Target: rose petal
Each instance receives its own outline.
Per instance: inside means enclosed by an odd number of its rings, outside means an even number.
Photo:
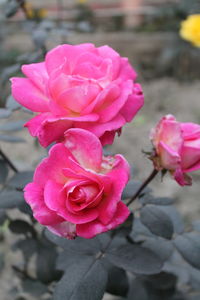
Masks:
[[[47,90],[47,85],[49,77],[44,62],[39,62],[41,63],[37,63],[25,65],[22,66],[22,71],[32,82],[32,83],[42,91],[42,93],[46,94]]]
[[[161,157],[161,166],[165,168],[165,169],[174,170],[180,167],[181,162],[181,158],[179,154],[177,152],[173,151],[173,149],[163,142],[161,141],[159,144],[158,148],[160,159]]]
[[[74,45],[68,45],[64,44],[57,47],[48,52],[45,59],[46,67],[49,74],[53,72],[57,69],[61,69],[62,72],[65,72],[65,74],[72,74],[78,58],[82,53],[83,55],[83,51],[93,51],[94,49],[94,45],[89,43],[87,44],[83,44],[72,46]]]
[[[79,164],[85,168],[93,170],[97,172],[99,169],[101,165],[102,157],[102,148],[101,144],[99,140],[96,136],[89,132],[85,130],[81,129],[69,129],[65,134],[65,140],[64,144],[73,155],[79,163]]]
[[[192,185],[192,180],[190,176],[184,173],[183,172],[179,167],[178,170],[177,168],[173,175],[175,180],[179,183],[178,184],[182,186],[189,185],[189,186]]]
[[[200,139],[200,126],[198,124],[190,123],[180,123],[180,125],[181,127],[184,140],[189,140],[196,139],[196,138]]]
[[[71,240],[75,239],[77,235],[76,234],[76,225],[72,223],[68,222],[61,222],[63,223],[54,224],[56,225],[47,226],[48,229],[55,234],[61,237],[63,237]]]
[[[15,78],[15,77],[10,79],[12,84],[11,88],[12,90],[12,95],[16,101],[22,105],[23,106],[35,112],[47,112],[49,109],[49,100],[47,96],[43,93],[32,83],[30,79],[24,78]]]
[[[118,204],[121,199],[121,197],[123,190],[128,182],[130,175],[130,167],[127,161],[120,155],[116,155],[114,158],[113,165],[109,166],[108,167],[106,175],[110,178],[110,182],[112,182],[112,185],[110,189],[108,194],[104,195],[102,203],[100,204],[98,209],[99,211],[99,215],[98,219],[104,224],[108,224],[110,222],[114,215]],[[106,167],[104,164],[104,171]],[[117,177],[117,182],[116,180]]]
[[[111,103],[108,103],[108,106],[104,108],[104,107],[106,103],[105,101],[104,104],[102,108],[101,108],[99,112],[100,120],[103,124],[103,122],[107,122],[114,118],[120,111],[125,104],[128,99],[128,97],[132,94],[132,90],[133,86],[132,81],[126,81],[121,87],[121,92],[120,94],[117,98],[113,99]]]
[[[65,209],[65,204],[67,196],[63,191],[63,185],[52,180],[48,180],[44,188],[44,201],[47,207],[51,210],[57,212],[59,212],[60,209]]]
[[[88,106],[93,99],[97,96],[100,90],[101,89],[97,86],[99,85],[89,84],[87,82],[83,84],[76,87],[67,89],[58,97],[57,102],[60,106],[67,109],[77,113],[81,113],[84,108]]]
[[[92,222],[84,224],[78,224],[76,228],[77,232],[77,235],[84,238],[92,238],[96,236],[96,235],[107,231],[113,229],[124,222],[128,217],[130,213],[129,209],[127,207],[124,203],[120,202],[119,202],[114,216],[113,217],[112,221],[107,225],[102,224],[100,221],[96,220]]]
[[[33,136],[37,136],[41,145],[44,147],[46,147],[55,141],[58,141],[63,138],[64,134],[65,131],[72,126],[72,122],[66,118],[54,118],[49,114],[40,114],[32,119],[24,125],[24,126],[28,128],[31,135]]]
[[[130,122],[137,113],[141,108],[144,104],[144,96],[142,92],[142,90],[139,84],[135,84],[134,87],[133,94],[129,96],[124,106],[123,107],[120,111],[121,114],[123,115],[127,122]]]
[[[60,143],[55,145],[50,149],[49,153],[49,157],[42,160],[42,161],[36,169],[35,172],[34,177],[34,181],[39,185],[44,187],[44,186],[49,179],[53,180],[59,183],[65,184],[66,182],[66,178],[64,174],[63,173],[63,168],[67,168],[68,166],[69,158],[73,159],[72,155],[71,154],[68,150],[63,144]]]
[[[24,196],[26,201],[31,207],[32,208],[34,217],[42,224],[45,225],[50,225],[58,223],[63,221],[63,219],[54,212],[49,209],[44,203],[43,188],[36,183],[32,182],[34,183],[30,183],[25,187],[24,192]]]
[[[198,167],[200,160],[200,139],[195,139],[197,140],[189,140],[185,141],[181,152],[181,157],[182,163],[181,165],[183,170],[190,170],[186,172],[188,172],[193,171],[198,169]]]
[[[113,132],[114,131],[118,131],[126,122],[124,118],[124,117],[119,114],[117,116],[110,121],[106,123],[93,124],[84,122],[81,123],[80,121],[79,126],[79,127],[89,131],[96,135],[99,138],[104,135],[105,132],[109,132],[109,131]],[[77,125],[78,127],[78,124],[75,121],[75,127]]]
[[[130,79],[134,81],[135,81],[137,77],[137,73],[135,71],[131,66],[128,60],[128,58],[122,58],[121,61],[120,72],[118,76],[118,81],[121,82],[128,80],[130,80]]]

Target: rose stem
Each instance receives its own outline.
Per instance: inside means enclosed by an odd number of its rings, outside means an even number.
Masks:
[[[155,169],[153,169],[153,171],[151,173],[147,178],[142,184],[136,192],[128,202],[126,205],[129,206],[140,194],[143,190],[154,178],[158,173],[159,171]]]
[[[6,162],[15,173],[16,173],[20,172],[18,170],[10,160],[0,148],[0,154],[4,160],[5,162],[6,160]]]

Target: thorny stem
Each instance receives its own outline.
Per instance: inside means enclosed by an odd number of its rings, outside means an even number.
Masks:
[[[0,148],[0,154],[1,156],[4,160],[10,167],[15,173],[16,173],[20,172],[18,170],[6,155]]]
[[[155,169],[154,168],[152,172],[148,177],[142,184],[136,192],[128,202],[127,205],[128,206],[133,202],[134,202],[136,198],[140,195],[143,190],[155,177],[158,173],[159,171]]]

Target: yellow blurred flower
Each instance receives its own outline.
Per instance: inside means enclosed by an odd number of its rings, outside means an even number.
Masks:
[[[32,4],[28,2],[25,2],[24,7],[26,11],[26,15],[29,19],[33,19],[34,17],[34,12]]]
[[[38,17],[41,19],[43,19],[47,17],[47,13],[48,14],[46,9],[42,8],[41,7],[38,11]]]
[[[180,35],[183,39],[188,41],[192,43],[194,46],[199,47],[200,47],[200,14],[195,14],[187,17],[187,19],[181,23],[180,34]]]
[[[43,19],[47,17],[47,10],[43,8],[34,8],[33,5],[29,2],[25,2],[25,5],[24,6],[26,11],[26,15],[28,19]]]

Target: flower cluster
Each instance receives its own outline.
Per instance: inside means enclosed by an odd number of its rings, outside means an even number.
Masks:
[[[141,86],[135,82],[137,76],[127,59],[122,57],[110,47],[104,46],[97,48],[93,44],[61,45],[50,51],[46,56],[44,62],[22,66],[22,71],[27,78],[12,78],[12,95],[22,105],[36,113],[35,117],[25,124],[32,136],[37,137],[42,146],[46,147],[54,142],[49,152],[49,156],[43,160],[35,170],[33,181],[25,187],[25,199],[32,209],[35,218],[55,234],[71,239],[80,236],[86,238],[92,238],[98,234],[114,228],[125,221],[129,214],[129,209],[121,200],[122,192],[129,179],[130,168],[124,157],[120,155],[110,156],[102,156],[102,145],[112,144],[116,134],[120,134],[123,126],[126,122],[130,122],[138,111],[143,105],[144,99]],[[151,156],[156,170],[168,170],[180,185],[191,185],[191,179],[187,173],[196,170],[200,169],[200,126],[192,123],[180,123],[171,115],[164,116],[150,134],[150,138],[154,148]]]
[[[136,73],[129,63],[127,58],[122,57],[110,47],[104,46],[97,48],[92,44],[82,44],[80,45],[61,45],[48,52],[44,62],[22,66],[22,71],[27,78],[12,78],[12,94],[17,102],[36,113],[35,117],[25,124],[32,136],[37,137],[42,146],[46,147],[52,143],[56,142],[49,152],[49,157],[43,160],[35,170],[33,182],[28,184],[25,188],[25,199],[32,209],[35,218],[42,224],[48,227],[52,232],[70,239],[80,236],[90,238],[98,234],[114,228],[125,221],[129,214],[129,210],[121,200],[121,194],[129,179],[129,166],[126,160],[120,155],[103,157],[102,152],[102,145],[112,144],[116,133],[120,134],[123,125],[131,121],[134,116],[143,105],[143,95],[140,84],[136,83]]]

